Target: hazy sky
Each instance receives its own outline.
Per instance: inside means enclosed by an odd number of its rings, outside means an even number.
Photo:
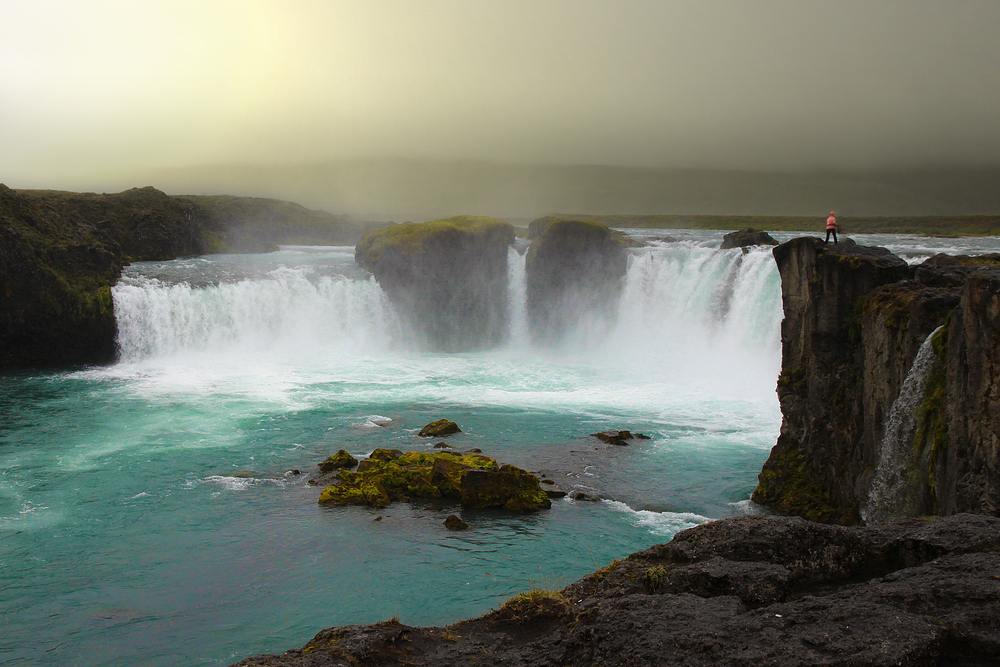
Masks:
[[[293,163],[361,157],[473,158],[486,160],[772,169],[812,167],[856,168],[947,162],[1000,163],[1000,1],[618,0],[0,0],[0,181],[16,187],[71,184],[136,170],[227,163]]]

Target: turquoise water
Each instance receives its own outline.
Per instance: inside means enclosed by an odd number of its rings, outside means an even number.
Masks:
[[[352,248],[286,248],[266,255],[218,256],[133,265],[114,290],[122,359],[113,366],[0,375],[0,612],[0,665],[227,665],[249,655],[300,646],[322,627],[391,618],[413,625],[442,624],[481,614],[522,589],[557,587],[702,521],[757,510],[747,501],[781,422],[773,387],[779,366],[780,295],[777,274],[768,251],[715,251],[722,233],[684,232],[680,240],[634,251],[614,328],[573,332],[558,348],[536,349],[528,341],[523,322],[523,255],[510,250],[512,332],[508,346],[487,353],[441,354],[420,350],[373,280],[354,265]],[[603,502],[557,500],[550,511],[526,516],[413,503],[384,508],[320,508],[308,479],[322,459],[343,447],[359,458],[378,447],[430,450],[434,442],[415,436],[421,426],[443,416],[458,422],[464,432],[448,439],[455,448],[472,448],[554,479],[561,488],[602,496]],[[652,436],[627,447],[605,446],[588,433],[625,427]],[[471,530],[450,533],[441,524],[449,512],[461,515]]]

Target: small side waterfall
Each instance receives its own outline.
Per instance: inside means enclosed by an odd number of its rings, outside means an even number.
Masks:
[[[924,396],[927,376],[936,358],[931,341],[939,326],[922,343],[886,421],[878,464],[869,493],[867,506],[862,510],[862,517],[868,525],[884,523],[907,515],[911,496],[907,492],[906,474],[913,457],[913,435],[916,422],[915,410]]]

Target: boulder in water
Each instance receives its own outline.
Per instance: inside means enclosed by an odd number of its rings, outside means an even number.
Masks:
[[[495,459],[477,454],[463,454],[446,451],[430,453],[424,452],[401,452],[381,449],[360,463],[356,472],[341,471],[338,483],[327,487],[321,493],[318,502],[323,505],[365,505],[382,508],[393,502],[409,500],[413,498],[457,498],[465,506],[476,508],[501,507],[520,512],[550,508],[550,502],[540,488],[536,476],[510,465],[499,466]],[[487,477],[474,477],[485,473]]]
[[[440,419],[426,425],[419,431],[418,435],[424,437],[445,437],[462,431],[455,422],[444,419]]]
[[[527,512],[551,508],[551,502],[545,492],[541,490],[537,477],[521,469],[511,465],[504,465],[498,471],[480,470],[471,470],[464,473],[461,479],[461,497],[463,506],[473,508],[482,508],[501,507],[518,512]]]
[[[626,441],[634,439],[650,439],[649,436],[639,433],[634,434],[627,430],[612,430],[594,433],[590,435],[606,443],[619,446],[624,446],[630,444]]]
[[[470,526],[456,515],[449,515],[443,523],[448,530],[456,531],[468,529]]]
[[[775,246],[779,243],[774,239],[765,231],[749,228],[747,229],[732,232],[725,234],[720,249],[727,249],[760,245],[768,245]]]
[[[319,467],[322,473],[326,473],[340,469],[350,469],[358,466],[358,460],[353,457],[345,450],[342,449],[322,462]]]
[[[398,310],[431,348],[448,351],[460,351],[492,347],[503,341],[507,334],[508,312],[508,285],[507,260],[508,246],[515,241],[514,227],[506,222],[488,217],[460,216],[426,223],[405,223],[367,232],[356,247],[355,257],[358,264],[372,273]]]

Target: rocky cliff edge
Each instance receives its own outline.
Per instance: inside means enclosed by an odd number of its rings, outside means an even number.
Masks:
[[[876,527],[854,528],[818,524],[794,517],[740,517],[717,521],[684,531],[670,541],[617,561],[559,591],[533,591],[518,595],[484,616],[445,627],[411,628],[394,620],[366,626],[352,625],[323,630],[298,650],[244,659],[238,667],[308,667],[361,665],[510,666],[613,665],[871,665],[993,665],[1000,652],[1000,518],[960,515],[941,520],[917,520]]]

